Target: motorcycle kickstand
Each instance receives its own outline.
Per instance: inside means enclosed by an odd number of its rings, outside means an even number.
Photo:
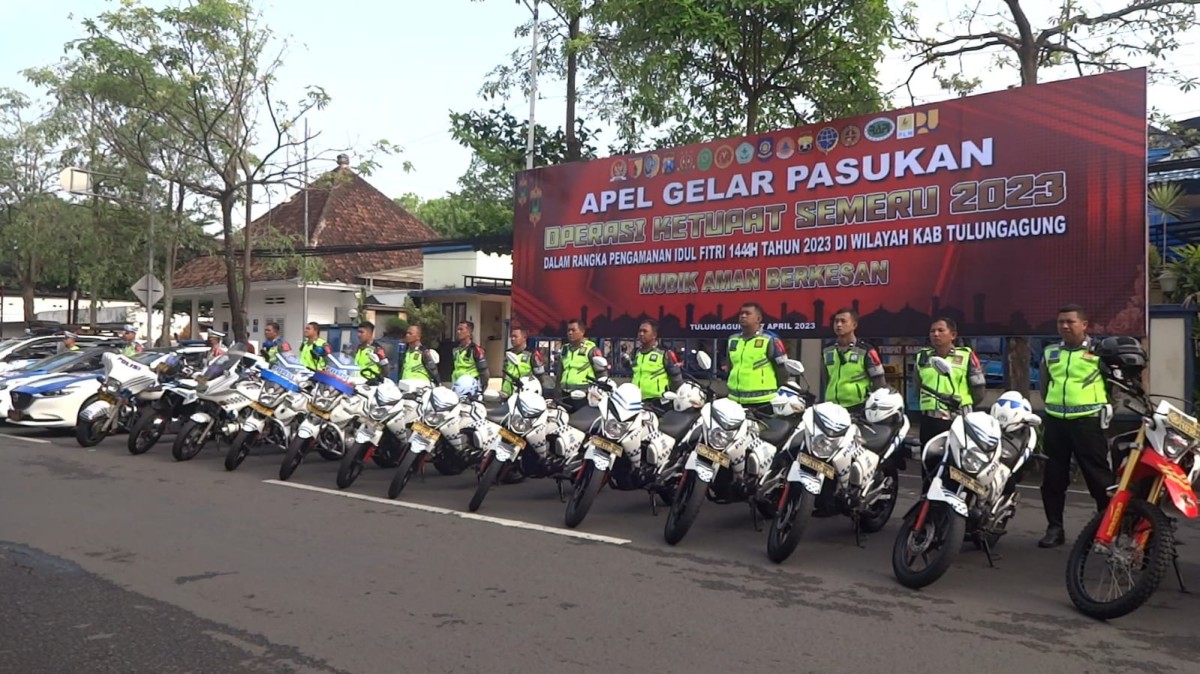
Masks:
[[[762,532],[762,526],[760,520],[759,513],[755,504],[752,502],[748,505],[750,505],[751,512],[753,525],[756,532]]]
[[[1181,593],[1190,593],[1186,587],[1183,579],[1178,561],[1178,554],[1174,554],[1172,561],[1178,584],[1179,584]]]
[[[657,493],[651,489],[648,493],[650,501],[650,505],[652,513],[652,516],[658,516]]]
[[[992,550],[986,534],[980,534],[980,540],[981,546],[987,558],[990,568],[995,568],[994,560]]]
[[[856,547],[865,548],[862,541],[860,522],[860,515],[856,510],[852,515],[852,519],[854,530]]]
[[[565,503],[567,499],[565,490],[563,486],[563,480],[559,479],[556,479],[556,486],[559,498],[561,503]]]

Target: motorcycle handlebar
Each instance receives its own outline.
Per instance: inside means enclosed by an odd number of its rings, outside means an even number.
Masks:
[[[922,391],[929,394],[939,401],[949,406],[954,410],[959,410],[962,406],[962,401],[960,397],[954,394],[948,394],[942,393],[922,383],[921,388]]]

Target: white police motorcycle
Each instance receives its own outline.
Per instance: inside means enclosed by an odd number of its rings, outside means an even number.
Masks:
[[[276,363],[260,373],[262,384],[256,399],[251,402],[240,428],[225,456],[224,467],[229,471],[237,469],[254,448],[263,445],[273,445],[282,448],[287,446],[298,425],[308,403],[308,395],[303,391],[313,372],[301,364],[297,356],[291,353],[282,352],[277,355]]]

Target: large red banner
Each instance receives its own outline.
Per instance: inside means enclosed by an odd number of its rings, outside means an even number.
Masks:
[[[514,233],[514,315],[533,334],[561,335],[569,318],[582,318],[591,336],[632,337],[643,317],[659,318],[662,336],[718,336],[740,329],[736,316],[741,302],[756,301],[765,308],[767,328],[787,337],[827,336],[832,313],[844,306],[857,308],[862,332],[876,337],[926,335],[931,317],[950,316],[964,335],[1054,334],[1057,308],[1070,302],[1084,305],[1094,334],[1146,334],[1146,72],[1137,69],[1039,85],[758,135],[526,171],[517,176]]]

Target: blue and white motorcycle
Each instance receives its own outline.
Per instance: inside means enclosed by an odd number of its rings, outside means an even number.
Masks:
[[[312,375],[311,370],[301,364],[297,356],[291,353],[279,353],[274,365],[260,373],[262,384],[256,400],[250,402],[239,431],[233,440],[223,462],[227,471],[233,471],[239,466],[254,448],[262,446],[277,446],[285,449],[299,424],[308,402],[308,396],[304,390]]]
[[[327,356],[326,367],[311,376],[312,387],[304,416],[290,440],[279,473],[279,480],[288,480],[311,450],[316,449],[325,460],[339,460],[344,454],[366,412],[365,408],[370,392],[359,368],[347,354],[334,353]]]

